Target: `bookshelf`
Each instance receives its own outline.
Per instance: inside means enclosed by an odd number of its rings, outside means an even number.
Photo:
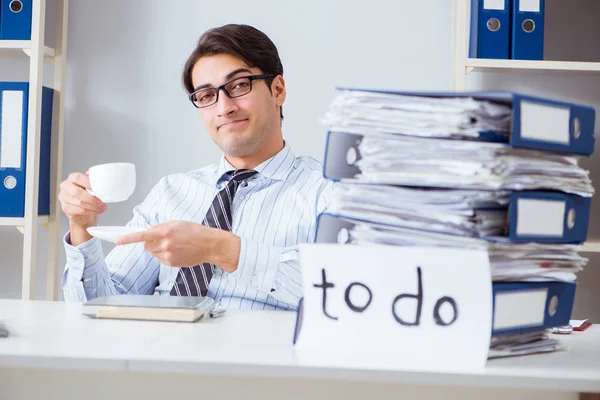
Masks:
[[[62,156],[64,121],[64,89],[66,61],[68,12],[69,0],[57,0],[56,41],[56,48],[45,46],[46,0],[33,0],[32,9],[32,25],[31,40],[0,40],[0,57],[5,58],[27,57],[29,61],[29,86],[27,134],[25,206],[25,214],[23,218],[0,218],[0,227],[16,227],[24,236],[22,252],[22,280],[21,297],[25,300],[34,299],[38,243],[38,230],[41,225],[48,230],[48,254],[47,259],[46,294],[47,300],[56,300],[58,296],[58,280],[57,271],[59,256],[59,238],[60,206],[56,199],[62,171]],[[54,63],[54,71],[53,84],[54,94],[52,116],[52,141],[50,191],[50,216],[38,216],[38,195],[41,115],[43,75],[44,60]]]
[[[0,56],[13,58],[18,57],[31,57],[32,47],[32,40],[0,40]],[[52,48],[47,46],[43,46],[43,53],[46,58],[53,61],[55,54],[55,50]]]
[[[527,74],[528,73],[540,73],[560,75],[591,75],[600,77],[600,62],[586,62],[539,60],[486,59],[469,58],[469,44],[470,8],[471,0],[453,0],[452,19],[452,57],[451,80],[451,89],[458,91],[465,90],[467,76],[473,72],[494,72]],[[581,251],[586,252],[600,253],[600,239],[592,239],[585,243]]]

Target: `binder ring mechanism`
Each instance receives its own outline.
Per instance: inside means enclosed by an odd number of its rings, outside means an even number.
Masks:
[[[581,123],[579,118],[574,118],[573,121],[573,136],[576,140],[577,139],[580,137],[581,131]]]
[[[567,216],[567,225],[569,229],[572,229],[574,227],[576,219],[576,212],[574,208],[571,208],[568,213]]]
[[[490,31],[495,32],[499,30],[501,25],[500,20],[497,18],[490,18],[487,22],[487,27]]]
[[[550,317],[554,316],[556,314],[558,306],[559,301],[557,296],[555,294],[551,299],[548,306],[548,313]]]
[[[347,228],[344,227],[339,230],[337,237],[338,244],[344,244],[348,242],[349,238],[349,232]]]
[[[14,189],[17,185],[17,180],[14,176],[10,175],[4,179],[4,187],[10,190]]]
[[[9,9],[13,12],[15,13],[19,13],[23,8],[23,4],[21,0],[12,0],[9,5]]]
[[[534,21],[530,19],[527,19],[523,21],[522,26],[523,30],[527,33],[530,33],[534,31],[535,29],[535,23]]]
[[[352,146],[347,149],[346,156],[346,161],[348,165],[354,165],[358,159],[358,150],[354,147]]]

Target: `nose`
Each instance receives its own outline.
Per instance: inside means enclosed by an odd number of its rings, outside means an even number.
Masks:
[[[219,116],[227,116],[236,112],[239,108],[236,101],[228,96],[222,88],[222,90],[218,97],[218,101],[216,105]]]

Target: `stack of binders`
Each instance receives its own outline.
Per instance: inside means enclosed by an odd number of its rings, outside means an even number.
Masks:
[[[586,239],[593,188],[588,172],[579,167],[578,159],[593,153],[595,113],[590,107],[509,92],[472,92],[414,93],[339,89],[323,121],[329,126],[323,176],[337,182],[331,206],[318,219],[316,243],[381,244],[403,246],[424,246],[484,249],[488,251],[493,282],[492,357],[556,350],[563,345],[549,334],[551,328],[569,325],[575,292],[577,274],[588,261],[577,253]]]
[[[23,218],[25,213],[26,181],[27,165],[26,161],[27,145],[27,135],[29,86],[29,82],[0,82],[0,218]],[[50,203],[51,131],[52,127],[53,89],[42,86],[42,101],[40,135],[39,177],[38,215],[49,215]]]
[[[542,60],[544,47],[544,26],[545,0],[471,0],[470,54],[471,58],[511,59],[529,60]]]

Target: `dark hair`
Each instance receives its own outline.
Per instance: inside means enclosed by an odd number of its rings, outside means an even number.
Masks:
[[[188,93],[192,93],[194,89],[191,74],[194,65],[200,58],[222,54],[228,54],[241,59],[250,67],[258,67],[263,74],[283,75],[283,67],[276,47],[267,35],[252,26],[244,25],[230,24],[211,29],[205,32],[199,39],[196,47],[189,57],[185,64],[183,72],[183,85]],[[269,78],[265,80],[270,92],[273,78]],[[283,119],[282,107],[279,115]]]

